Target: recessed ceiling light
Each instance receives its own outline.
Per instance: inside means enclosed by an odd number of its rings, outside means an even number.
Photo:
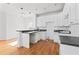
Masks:
[[[55,2],[54,6],[58,5],[56,4]]]
[[[28,13],[31,14],[31,12]]]
[[[22,10],[23,10],[23,8],[19,8]]]

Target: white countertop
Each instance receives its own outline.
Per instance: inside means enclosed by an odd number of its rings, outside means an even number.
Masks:
[[[59,34],[59,36],[68,36],[79,37],[79,34]]]

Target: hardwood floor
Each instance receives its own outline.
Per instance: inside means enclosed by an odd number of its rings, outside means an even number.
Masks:
[[[41,40],[37,43],[33,44],[31,44],[31,47],[29,49],[25,48],[17,48],[16,44],[15,46],[12,46],[8,44],[12,42],[4,41],[0,41],[0,55],[59,55],[59,44],[54,42],[51,40]]]

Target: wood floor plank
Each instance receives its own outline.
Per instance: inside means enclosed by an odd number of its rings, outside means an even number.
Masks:
[[[0,55],[59,55],[59,44],[54,42],[51,40],[42,40],[34,44],[31,44],[31,47],[29,49],[25,48],[18,48],[15,46],[14,46],[9,45],[7,44],[11,42],[4,41],[0,41]]]

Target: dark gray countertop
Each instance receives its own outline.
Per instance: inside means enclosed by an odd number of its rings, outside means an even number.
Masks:
[[[31,29],[33,30],[30,29],[28,30],[15,30],[18,32],[24,32],[22,33],[27,32],[38,31],[46,31],[46,29],[33,29],[35,30]]]

